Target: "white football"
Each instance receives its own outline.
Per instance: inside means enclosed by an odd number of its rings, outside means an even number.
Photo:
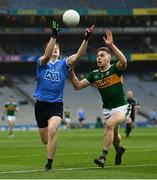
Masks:
[[[65,11],[62,18],[63,18],[63,21],[66,26],[73,27],[77,25],[78,24],[80,20],[80,16],[78,12],[72,9]]]

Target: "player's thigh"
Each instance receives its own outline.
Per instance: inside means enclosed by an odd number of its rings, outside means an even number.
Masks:
[[[58,116],[55,116],[51,117],[48,121],[48,131],[53,131],[53,133],[57,133],[56,132],[59,127],[61,123],[62,118]]]
[[[11,127],[14,125],[14,121],[10,120],[8,120],[8,126]]]
[[[125,113],[121,111],[116,111],[118,112],[114,112],[111,116],[111,117],[107,119],[107,124],[110,124],[115,128],[120,124],[125,121]]]
[[[15,116],[7,116],[8,124],[9,126],[13,126],[15,122],[16,119]]]

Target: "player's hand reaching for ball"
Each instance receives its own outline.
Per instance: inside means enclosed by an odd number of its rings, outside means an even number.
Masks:
[[[105,36],[103,36],[103,40],[104,40],[107,46],[111,46],[113,43],[113,39],[112,32],[111,31],[107,29],[105,32]]]
[[[52,21],[52,36],[53,38],[57,38],[57,36],[58,32],[62,29],[61,28],[57,22],[56,21]]]
[[[86,41],[89,39],[91,33],[93,32],[94,28],[95,25],[91,25],[93,26],[87,28],[85,33],[84,38]]]

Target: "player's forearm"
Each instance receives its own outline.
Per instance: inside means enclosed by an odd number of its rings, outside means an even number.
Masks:
[[[120,63],[121,63],[122,66],[126,67],[127,65],[127,61],[123,53],[113,44],[111,44],[110,47],[115,56],[117,56],[117,58],[118,58]]]
[[[76,64],[81,58],[82,57],[86,54],[87,44],[88,46],[88,41],[84,40],[83,41],[80,47],[75,56],[75,58],[73,62],[73,64]]]
[[[76,54],[76,61],[79,60],[80,60],[80,58],[86,54],[87,47],[88,43],[88,41],[84,40],[83,41],[79,49]]]
[[[88,44],[88,41],[84,40],[83,41],[76,55],[77,55],[78,58],[82,58],[80,57],[83,56],[87,53],[86,52]]]
[[[84,40],[83,41],[79,49],[76,54],[75,54],[70,57],[69,56],[68,63],[68,64],[70,67],[75,66],[75,65],[85,53],[87,48],[88,41]]]
[[[54,48],[54,46],[56,42],[56,38],[53,38],[51,37],[49,42],[45,50],[44,54],[47,58],[49,60],[51,58],[52,52]]]
[[[80,88],[80,82],[76,75],[75,74],[73,70],[70,70],[69,73],[69,78],[72,84],[75,89],[75,90],[79,90]]]

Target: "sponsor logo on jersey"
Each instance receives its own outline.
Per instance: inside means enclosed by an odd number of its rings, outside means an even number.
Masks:
[[[44,78],[47,80],[54,82],[58,82],[60,80],[59,76],[59,72],[49,71],[51,70],[46,70],[46,72]]]
[[[96,80],[96,82],[95,82],[98,88],[100,89],[105,88],[111,86],[120,82],[122,83],[122,77],[120,77],[116,74],[113,74],[100,80]]]

